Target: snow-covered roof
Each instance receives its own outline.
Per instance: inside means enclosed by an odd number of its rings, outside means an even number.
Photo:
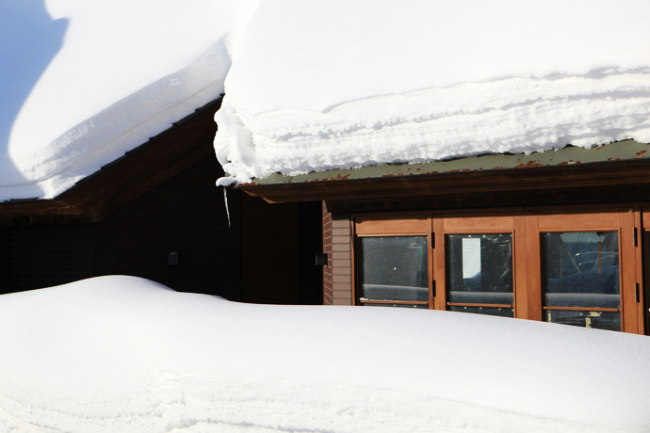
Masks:
[[[631,138],[641,142],[650,142],[650,26],[650,3],[644,0],[604,1],[577,0],[415,1],[398,3],[367,0],[300,1],[280,0],[261,2],[238,46],[237,54],[226,80],[226,97],[217,118],[219,126],[215,146],[224,170],[244,182],[252,177],[263,178],[274,172],[293,175],[315,171],[394,162],[420,162],[488,153],[540,151],[572,144],[585,147]]]
[[[217,117],[220,129],[215,142],[217,156],[227,172],[241,181],[278,172],[293,175],[318,170],[397,162],[420,162],[485,153],[538,151],[567,145],[591,146],[629,138],[650,143],[650,28],[646,25],[650,4],[644,0],[599,1],[581,0],[412,1],[398,4],[374,0],[205,0],[158,2],[149,0],[80,2],[73,0],[8,0],[0,4],[0,200],[54,197],[224,92],[228,95]]]
[[[112,276],[82,281],[58,287],[0,296],[0,430],[23,432],[164,432],[187,433],[212,432],[531,432],[647,432],[650,427],[650,372],[646,365],[650,355],[650,339],[644,336],[475,314],[393,308],[255,305],[229,302],[212,296],[176,292],[144,279]]]
[[[0,2],[0,144],[0,200],[32,198],[51,198],[138,146],[223,93],[223,81],[230,67],[233,49],[258,0],[204,0],[159,2],[147,0],[100,0],[89,2],[70,0],[10,0]]]

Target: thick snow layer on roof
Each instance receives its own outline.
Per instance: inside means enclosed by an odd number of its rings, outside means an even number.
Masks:
[[[24,432],[270,432],[525,432],[647,432],[650,428],[650,368],[650,339],[643,336],[465,313],[368,307],[279,306],[241,304],[203,295],[177,293],[155,283],[131,277],[103,277],[52,288],[0,296],[0,430]]]
[[[586,0],[480,1],[476,0],[388,2],[372,0],[305,1],[301,0],[262,1],[251,19],[226,81],[226,98],[216,118],[219,126],[214,148],[225,170],[242,181],[276,172],[291,174],[380,163],[417,162],[485,153],[542,151],[571,144],[586,147],[629,138],[650,142],[650,3],[644,0],[600,1]]]
[[[590,146],[628,138],[650,142],[650,28],[646,25],[650,4],[644,0],[597,1],[583,0],[410,1],[398,6],[383,0],[204,0],[156,2],[151,0],[5,0],[0,7],[0,200],[54,197],[216,97],[226,89],[227,97],[218,115],[217,156],[230,174],[242,180],[278,172],[292,174],[389,162],[416,162],[488,152],[529,152],[571,145]]]
[[[0,6],[0,201],[15,198],[46,198],[53,197],[150,138],[220,95],[237,41],[256,5],[258,0],[202,0],[157,2],[149,0],[97,0],[89,2],[72,0],[2,0]]]

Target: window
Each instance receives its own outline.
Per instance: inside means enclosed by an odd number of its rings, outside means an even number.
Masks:
[[[360,303],[365,304],[388,304],[427,308],[429,295],[428,282],[428,247],[427,236],[387,236],[385,237],[364,237],[359,239]]]
[[[446,235],[447,292],[447,305],[451,311],[460,311],[514,317],[513,291],[512,244],[512,234],[486,234]]]
[[[621,330],[620,309],[621,305],[620,288],[618,231],[606,232],[578,232],[546,233],[542,234],[544,320],[557,323],[614,330]]]
[[[597,212],[587,210],[561,209],[556,211],[448,214],[438,212],[393,214],[354,215],[354,239],[353,248],[354,298],[357,305],[388,306],[435,309],[513,317],[586,327],[644,333],[645,320],[641,286],[642,268],[640,242],[635,235],[641,220],[641,213],[632,209],[615,209]]]

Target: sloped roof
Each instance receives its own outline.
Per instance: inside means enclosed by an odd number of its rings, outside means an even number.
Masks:
[[[148,0],[119,1],[105,0],[82,2],[71,0],[11,0],[0,2],[0,99],[0,202],[12,199],[51,199],[147,141],[206,104],[220,97],[235,45],[258,0],[210,0],[153,2]]]
[[[292,176],[318,171],[400,163],[421,163],[491,153],[527,153],[562,148],[568,144],[586,147],[630,139],[650,143],[650,31],[645,18],[650,15],[650,3],[640,0],[595,3],[588,0],[498,1],[409,2],[396,8],[391,1],[339,0],[326,1],[276,0],[211,1],[152,3],[148,0],[79,2],[71,0],[27,0],[0,2],[0,81],[11,84],[0,89],[0,201],[15,199],[52,199],[148,140],[225,91],[227,95],[217,117],[219,128],[215,143],[218,160],[239,183],[280,173]]]
[[[242,183],[280,173],[291,176],[336,169],[347,169],[391,163],[419,163],[491,153],[526,153],[563,148],[568,144],[585,147],[629,139],[650,143],[650,28],[646,22],[650,12],[650,3],[642,0],[606,1],[573,0],[415,1],[399,3],[371,0],[343,0],[304,2],[297,0],[262,1],[243,35],[225,85],[226,97],[217,118],[219,126],[215,144],[223,168]]]
[[[155,136],[117,160],[105,165],[92,175],[83,179],[61,194],[51,199],[43,200],[30,199],[24,200],[13,200],[0,203],[0,225],[20,225],[58,222],[63,223],[97,222],[121,206],[133,200],[202,159],[213,154],[212,141],[217,128],[212,119],[220,104],[221,98],[210,103],[173,125],[173,127]]]

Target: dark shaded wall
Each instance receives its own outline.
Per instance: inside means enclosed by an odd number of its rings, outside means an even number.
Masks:
[[[244,268],[243,289],[243,298],[245,302],[262,303],[322,305],[322,267],[315,264],[315,254],[322,252],[321,202],[269,204],[262,199],[243,194],[243,264]]]
[[[0,227],[0,294],[53,286],[102,275],[133,275],[156,281],[179,291],[212,294],[238,301],[293,304],[322,304],[322,268],[314,264],[314,256],[322,250],[321,202],[271,205],[258,198],[246,196],[239,190],[228,190],[228,199],[231,223],[229,228],[222,189],[215,187],[215,179],[224,174],[213,156],[209,156],[96,223],[37,225]],[[176,266],[169,265],[169,254],[178,253],[180,263]]]
[[[300,304],[307,305],[323,305],[323,266],[317,266],[315,263],[315,255],[323,252],[322,202],[301,202],[299,206],[299,283],[300,289],[299,298]]]
[[[4,293],[27,290],[57,285],[95,276],[115,274],[139,276],[159,282],[179,291],[214,294],[233,300],[242,300],[242,200],[240,191],[229,191],[229,202],[232,225],[228,225],[222,190],[215,187],[215,179],[223,172],[212,155],[205,158],[97,223],[8,227],[0,227],[0,292]],[[170,266],[167,260],[171,252],[179,253],[179,266]]]

